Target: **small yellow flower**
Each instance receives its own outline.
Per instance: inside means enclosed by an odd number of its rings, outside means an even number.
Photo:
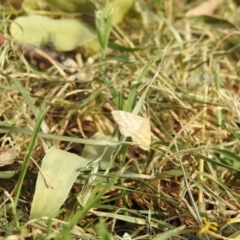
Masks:
[[[203,224],[204,225],[200,228],[199,233],[200,234],[202,234],[210,230],[211,231],[212,231],[216,232],[218,229],[218,223],[216,222],[212,222],[208,221],[205,217],[202,218]]]

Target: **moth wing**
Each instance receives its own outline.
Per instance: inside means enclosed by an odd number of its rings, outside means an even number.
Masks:
[[[145,120],[141,126],[138,130],[138,131],[134,133],[131,137],[133,142],[137,144],[138,146],[144,150],[149,150],[149,147],[151,143],[151,135],[150,122],[148,118],[144,118],[144,120]]]
[[[139,116],[135,115],[131,113],[118,110],[115,110],[111,112],[114,119],[119,126],[119,131],[120,129],[121,134],[127,137],[132,137],[133,134],[138,131],[145,119]]]

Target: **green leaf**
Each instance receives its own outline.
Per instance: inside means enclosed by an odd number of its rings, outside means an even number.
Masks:
[[[190,17],[190,18],[192,21],[200,23],[204,23],[212,26],[213,27],[221,29],[233,29],[237,30],[237,28],[234,24],[229,21],[222,18],[219,18],[207,15],[200,15],[202,16]]]
[[[218,166],[231,170],[235,170],[239,171],[239,170],[234,168],[230,165],[223,161],[224,160],[219,157],[215,155],[214,154],[214,158],[209,158],[203,155],[192,152],[192,156],[193,155],[199,159],[202,159],[210,163],[216,165],[214,166]]]
[[[149,46],[145,47],[138,47],[132,48],[123,46],[111,41],[109,41],[108,47],[114,50],[123,51],[132,52],[144,50],[148,48],[149,48]]]
[[[227,238],[230,240],[240,240],[240,231],[235,232],[233,235],[232,235]]]
[[[9,120],[5,121],[0,121],[0,126],[13,126],[15,124],[13,120]]]
[[[16,18],[10,25],[10,33],[12,37],[21,42],[25,43],[29,43],[38,46],[44,46],[50,43],[54,46],[56,50],[61,51],[71,51],[78,47],[83,45],[97,38],[95,31],[90,27],[82,22],[75,19],[53,19],[43,16],[31,15],[33,16],[25,16]]]
[[[101,157],[100,165],[100,169],[104,170],[108,169],[111,163],[110,161],[111,157],[113,151],[116,150],[117,146],[99,146],[93,145],[87,144],[89,145],[85,145],[85,146],[82,153],[82,157],[89,160],[93,161]],[[112,137],[99,133],[97,133],[91,137],[91,139],[96,140],[102,141],[103,140],[110,141],[111,139],[115,141],[117,141],[117,138],[110,138]],[[103,151],[106,149],[106,152]]]
[[[228,164],[236,170],[239,170],[240,168],[240,157],[234,153],[227,150],[220,149],[214,148],[213,150],[217,153],[221,154],[224,158],[219,158],[217,159],[222,159],[224,162]]]
[[[58,149],[55,147],[51,147],[47,152],[42,162],[41,171],[39,172],[37,181],[36,185],[36,189],[33,201],[31,210],[30,219],[40,218],[44,216],[53,217],[57,212],[66,199],[71,188],[78,175],[82,168],[86,166],[90,161],[86,159],[71,153]]]
[[[0,174],[0,179],[9,179],[13,177],[14,176],[20,172],[18,171],[1,171]]]
[[[104,221],[102,220],[104,219],[100,219],[100,222],[96,225],[95,229],[97,233],[98,237],[100,237],[100,239],[109,240],[111,240],[112,239],[111,234],[110,234],[106,225]]]

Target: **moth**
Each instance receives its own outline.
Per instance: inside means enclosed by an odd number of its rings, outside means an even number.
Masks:
[[[149,118],[145,118],[128,112],[117,110],[113,110],[111,113],[114,119],[119,126],[119,129],[122,135],[126,137],[131,137],[132,141],[142,149],[145,150],[149,150],[149,149],[151,142],[151,134],[150,123]]]

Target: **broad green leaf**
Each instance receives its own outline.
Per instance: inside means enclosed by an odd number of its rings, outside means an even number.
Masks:
[[[61,51],[70,51],[91,41],[96,38],[96,34],[93,29],[82,22],[75,19],[53,19],[43,16],[31,15],[33,16],[25,16],[16,18],[10,25],[10,33],[12,37],[21,42],[28,43],[38,46],[44,46],[49,43],[53,44],[56,50]]]
[[[29,43],[39,47],[50,43],[59,51],[71,51],[82,45],[87,52],[99,52],[100,47],[95,30],[95,18],[96,6],[91,0],[72,0],[68,1],[62,0],[24,0],[22,6],[24,10],[30,14],[41,14],[41,10],[45,10],[48,4],[53,10],[55,9],[67,12],[82,14],[81,19],[82,21],[75,19],[52,19],[44,16],[36,15],[18,17],[10,24],[10,34],[17,40],[24,43]],[[110,2],[109,15],[111,12],[112,20],[111,24],[116,25],[120,23],[131,8],[133,4],[133,0],[116,0]]]
[[[232,235],[227,238],[230,240],[240,240],[240,231],[235,232],[233,235]]]
[[[33,201],[31,210],[30,219],[39,218],[45,216],[49,217],[53,217],[57,212],[66,199],[71,188],[79,173],[90,161],[86,159],[71,153],[58,149],[55,147],[51,147],[47,152],[42,162],[41,171],[39,171],[38,177],[36,185],[36,189]]]
[[[23,17],[19,17],[14,20],[11,24],[10,27],[10,33],[12,37],[19,41],[24,43],[28,43],[32,44],[36,46],[43,46],[50,42],[50,36],[46,27],[48,23],[50,23],[52,20],[48,18],[40,16],[25,16]]]
[[[94,1],[86,0],[46,0],[45,1],[41,0],[24,0],[22,4],[22,6],[25,11],[29,13],[35,13],[39,10],[47,9],[47,5],[50,6],[53,11],[60,10],[64,12],[77,13],[82,13],[83,17],[84,17],[84,21],[88,22],[92,27],[93,25],[95,12],[97,9],[94,3]],[[110,7],[112,11],[113,17],[113,24],[116,25],[122,22],[124,16],[128,13],[132,6],[134,1],[132,0],[111,0],[110,3]],[[87,18],[83,16],[88,16]]]
[[[102,170],[106,170],[109,166],[112,152],[115,150],[116,150],[117,146],[108,146],[107,149],[106,146],[101,146],[86,144],[83,150],[82,155],[83,158],[93,161],[97,159],[101,156],[100,167]],[[97,140],[101,140],[111,141],[111,137],[100,133],[97,133],[90,138],[92,139]],[[117,138],[114,138],[114,141],[118,141]],[[105,153],[104,151],[106,149],[106,151]]]

